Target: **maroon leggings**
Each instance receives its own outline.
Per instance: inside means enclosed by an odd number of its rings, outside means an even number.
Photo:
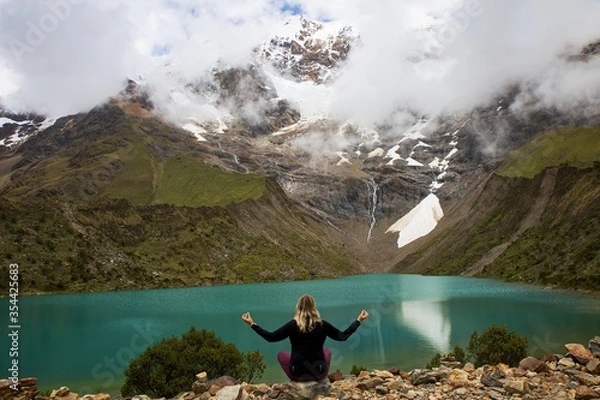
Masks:
[[[278,353],[277,358],[284,372],[290,380],[295,381],[316,381],[321,380],[327,377],[331,360],[331,350],[324,348],[323,351],[326,366],[324,371],[319,375],[311,375],[295,376],[292,371],[291,358],[291,354],[287,352],[283,351]]]

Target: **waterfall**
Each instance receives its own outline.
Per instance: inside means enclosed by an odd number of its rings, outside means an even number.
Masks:
[[[245,170],[245,173],[249,173],[249,169],[241,164],[237,155],[233,154],[234,161],[236,164],[237,165]]]
[[[378,201],[378,196],[379,186],[374,179],[366,183],[368,187],[369,193],[370,204],[369,215],[369,224],[370,224],[368,233],[367,238],[367,243],[370,242],[372,234],[373,229],[375,226],[377,221],[376,218],[376,212]]]

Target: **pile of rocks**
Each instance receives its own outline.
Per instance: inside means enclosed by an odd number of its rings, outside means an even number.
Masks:
[[[355,400],[366,399],[399,399],[418,400],[465,399],[498,400],[519,399],[523,400],[546,399],[559,400],[600,399],[600,337],[595,337],[587,348],[580,344],[565,344],[567,352],[563,355],[549,355],[539,359],[528,357],[521,361],[519,367],[511,368],[502,364],[477,368],[470,363],[460,367],[454,365],[437,368],[401,372],[393,369],[387,370],[363,371],[357,376],[344,376],[340,373],[331,374],[325,381],[307,383],[253,384],[241,383],[230,377],[221,377],[209,380],[205,372],[198,375],[191,392],[181,394],[172,400],[188,400],[321,399]],[[9,381],[0,381],[0,399],[7,400],[79,400],[79,396],[64,388],[53,391],[49,397],[39,396],[34,377],[19,381],[19,391],[11,390]],[[111,400],[107,394],[86,395],[81,400]],[[151,400],[148,396],[140,395],[127,400]]]

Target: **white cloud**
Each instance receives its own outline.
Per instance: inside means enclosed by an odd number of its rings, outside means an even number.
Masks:
[[[361,35],[362,45],[352,53],[348,65],[325,101],[317,101],[323,92],[303,93],[299,101],[306,105],[314,99],[333,115],[368,124],[381,121],[404,107],[432,114],[442,110],[459,110],[481,103],[510,82],[526,79],[534,82],[535,89],[550,104],[560,104],[566,98],[578,98],[582,89],[590,99],[600,92],[600,83],[597,78],[598,63],[576,66],[555,59],[559,54],[578,51],[583,45],[600,38],[597,17],[600,13],[600,2],[588,0],[406,0],[402,1],[330,0],[294,0],[310,18],[349,21]],[[122,89],[126,77],[146,76],[156,90],[155,99],[169,99],[180,80],[193,80],[203,76],[219,59],[231,64],[245,63],[251,50],[289,17],[281,0],[30,0],[0,0],[0,96],[19,88],[17,98],[30,106],[52,114],[62,114],[86,110]],[[437,24],[438,33],[414,29],[423,24]],[[424,45],[433,41],[431,53],[423,52]],[[414,58],[422,58],[415,66]],[[169,67],[162,66],[169,59]]]

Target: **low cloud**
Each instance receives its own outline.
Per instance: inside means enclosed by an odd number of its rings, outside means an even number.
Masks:
[[[568,107],[584,100],[596,102],[600,96],[599,61],[574,63],[566,60],[565,54],[576,54],[585,45],[600,38],[597,17],[600,13],[600,2],[592,0],[464,0],[418,0],[368,2],[364,0],[301,0],[291,3],[279,0],[201,0],[107,0],[102,2],[83,0],[0,0],[0,95],[12,94],[5,102],[56,115],[84,111],[122,90],[126,78],[144,77],[160,110],[178,121],[187,116],[201,118],[218,114],[207,98],[184,88],[183,83],[201,80],[217,65],[245,65],[254,47],[271,36],[273,31],[291,17],[290,10],[302,10],[308,18],[323,20],[345,20],[360,33],[361,45],[354,48],[339,78],[330,89],[306,86],[290,88],[282,80],[273,80],[280,96],[287,97],[305,114],[327,114],[367,126],[397,120],[404,126],[411,117],[405,110],[427,115],[465,110],[486,102],[512,82],[525,82],[546,106]]]

